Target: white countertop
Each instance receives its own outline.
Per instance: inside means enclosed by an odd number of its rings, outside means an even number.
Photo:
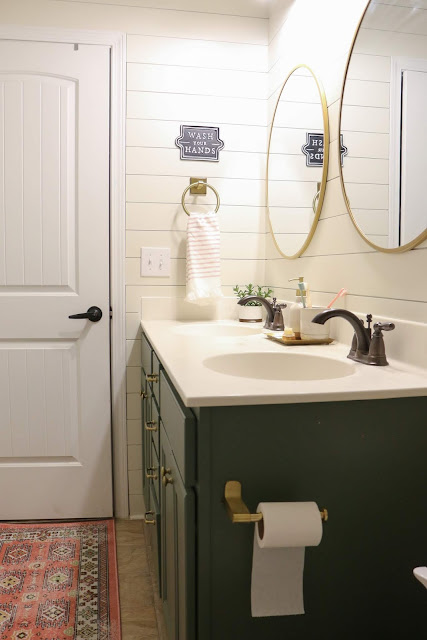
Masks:
[[[141,324],[144,332],[186,406],[193,407],[269,404],[280,404],[350,400],[381,399],[399,397],[427,396],[427,371],[406,365],[394,360],[389,360],[389,366],[369,366],[346,359],[350,347],[336,342],[329,345],[301,346],[285,346],[277,344],[255,329],[253,335],[234,337],[206,337],[191,334],[193,325],[196,333],[203,332],[203,325],[242,326],[238,321],[208,322],[191,322],[143,320]],[[249,377],[245,375],[230,375],[210,367],[206,359],[226,354],[263,353],[261,352],[282,354],[284,371],[297,354],[326,357],[343,362],[350,368],[345,376],[319,380],[268,379]],[[292,377],[289,368],[284,377]],[[292,354],[292,358],[286,361],[286,354]]]

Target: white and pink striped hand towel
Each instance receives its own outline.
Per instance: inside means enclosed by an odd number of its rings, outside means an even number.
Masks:
[[[187,290],[186,301],[201,304],[209,304],[222,297],[220,266],[220,234],[218,217],[215,212],[205,213],[195,213],[191,213],[188,220],[187,235]]]

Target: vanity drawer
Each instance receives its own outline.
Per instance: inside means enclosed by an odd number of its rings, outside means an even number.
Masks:
[[[160,374],[161,416],[161,421],[169,439],[179,471],[185,485],[190,486],[194,485],[196,480],[195,453],[196,446],[195,437],[195,419],[193,414],[189,409],[185,407],[180,399],[174,391],[171,384],[163,369]]]
[[[157,357],[156,353],[153,350],[152,365],[153,380],[152,385],[153,393],[159,407],[160,407],[160,388],[159,381],[161,366],[160,362]]]
[[[148,544],[148,548],[152,561],[152,565],[154,569],[153,579],[158,595],[160,595],[160,578],[161,574],[160,567],[160,551],[161,529],[161,517],[159,504],[153,491],[150,491],[150,506],[145,515],[145,528]]]
[[[146,338],[144,334],[142,334],[141,345],[141,359],[142,363],[143,375],[145,378],[145,375],[151,373],[152,369],[152,349],[150,344]]]
[[[146,385],[151,389],[152,393],[155,398],[159,407],[160,398],[159,393],[159,375],[161,367],[160,362],[157,357],[155,353],[151,350],[150,360],[147,353],[145,361],[147,364],[149,361],[149,368],[146,370],[144,370],[144,361],[143,364],[143,376],[145,376]],[[146,341],[146,345],[149,345],[148,341]],[[144,354],[144,347],[143,352]]]
[[[160,474],[160,470],[159,459],[158,454],[155,448],[153,440],[151,438],[151,462],[150,475],[154,476],[149,479],[150,487],[150,492],[155,494],[156,499],[159,503],[159,492]]]
[[[156,403],[152,400],[151,406],[151,410],[150,419],[144,422],[144,431],[146,435],[150,434],[158,455],[159,450],[160,428],[160,419],[158,409]]]
[[[147,469],[151,466],[151,432],[145,428],[146,425],[150,426],[151,422],[152,410],[155,405],[148,383],[145,387],[145,391],[142,391],[141,403],[142,421],[143,428],[142,429],[142,459],[143,481],[143,492],[146,508],[148,508],[149,500],[149,482],[146,476]]]

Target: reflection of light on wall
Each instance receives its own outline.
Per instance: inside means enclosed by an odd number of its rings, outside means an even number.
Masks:
[[[289,13],[287,28],[281,35],[286,41],[286,48],[292,45],[305,58],[314,56],[318,65],[336,56],[337,42],[341,25],[334,19],[334,15],[342,16],[342,0],[297,0]],[[333,24],[333,30],[328,26]]]
[[[270,95],[278,88],[281,79],[287,74],[292,67],[303,62],[309,66],[324,85],[328,101],[337,99],[347,56],[359,21],[367,5],[369,0],[353,0],[349,1],[337,0],[296,0],[289,11],[287,19],[271,42],[269,47],[270,69]]]

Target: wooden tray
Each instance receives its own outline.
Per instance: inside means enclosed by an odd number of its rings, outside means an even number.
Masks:
[[[288,338],[281,335],[275,335],[270,333],[265,335],[271,339],[284,345],[309,345],[330,344],[334,341],[332,338],[320,339],[316,339],[314,338],[310,339],[292,338]]]

